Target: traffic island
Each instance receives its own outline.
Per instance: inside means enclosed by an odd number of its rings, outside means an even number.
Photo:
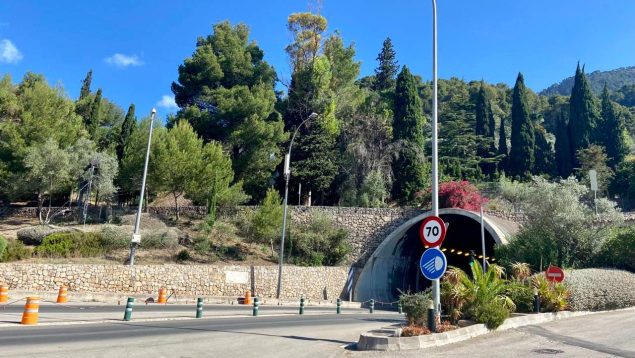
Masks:
[[[402,326],[391,326],[361,334],[356,349],[360,351],[396,351],[421,349],[442,346],[466,340],[489,333],[493,331],[502,331],[523,326],[542,323],[566,318],[591,314],[597,312],[578,312],[563,311],[563,312],[520,315],[509,318],[500,326],[494,330],[488,330],[484,324],[475,324],[442,333],[438,333],[408,337],[402,337]]]

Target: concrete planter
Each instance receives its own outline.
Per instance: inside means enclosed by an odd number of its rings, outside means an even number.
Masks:
[[[357,346],[357,350],[395,351],[420,349],[441,346],[467,340],[490,332],[484,324],[475,324],[448,332],[409,337],[400,337],[401,333],[401,328],[395,327],[388,327],[378,330],[371,331],[361,334]],[[530,314],[509,318],[499,327],[494,331],[501,331],[522,326],[541,323],[571,317],[590,314],[593,312],[573,312],[566,311],[553,313]]]

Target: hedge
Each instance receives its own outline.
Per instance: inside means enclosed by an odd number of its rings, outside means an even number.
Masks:
[[[569,290],[570,295],[569,300],[570,309],[574,311],[583,311],[606,310],[623,308],[635,306],[635,274],[625,271],[613,269],[579,269],[565,272],[565,284]]]

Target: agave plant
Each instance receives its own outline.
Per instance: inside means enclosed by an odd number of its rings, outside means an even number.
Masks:
[[[569,293],[565,285],[561,283],[555,283],[551,282],[543,275],[536,275],[532,277],[532,284],[538,291],[542,304],[543,311],[552,312],[556,312],[564,310],[568,308],[568,303]]]
[[[531,268],[530,268],[529,264],[520,262],[516,262],[511,265],[512,272],[512,276],[514,280],[523,282],[529,278],[531,276],[532,272]]]

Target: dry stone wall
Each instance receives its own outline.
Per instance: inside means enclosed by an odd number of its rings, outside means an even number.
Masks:
[[[278,266],[231,266],[209,265],[138,265],[133,267],[120,265],[56,264],[0,264],[0,284],[7,284],[10,290],[54,291],[61,285],[66,285],[70,291],[92,293],[135,294],[154,294],[163,286],[181,296],[211,296],[234,297],[243,296],[246,289],[252,289],[259,297],[276,297]],[[348,267],[305,267],[285,266],[283,270],[283,290],[281,299],[296,299],[302,296],[315,300],[345,298],[345,290],[348,274]]]

